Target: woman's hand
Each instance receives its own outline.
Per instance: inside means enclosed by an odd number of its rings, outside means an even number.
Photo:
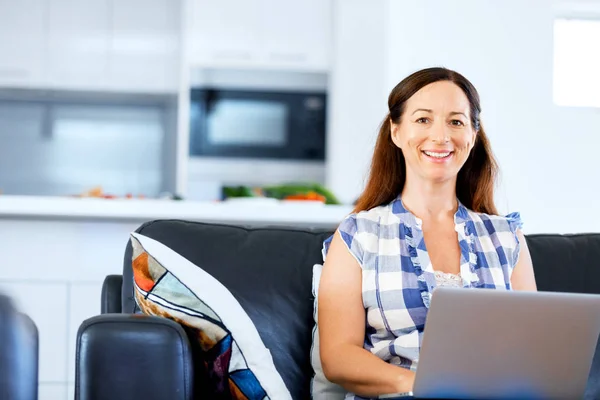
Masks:
[[[402,373],[399,377],[399,380],[397,393],[413,392],[415,379],[416,375],[413,371],[402,371]]]

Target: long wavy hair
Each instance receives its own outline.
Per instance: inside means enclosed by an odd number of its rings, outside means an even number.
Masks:
[[[365,189],[356,202],[354,212],[366,210],[391,202],[402,192],[406,179],[406,168],[405,159],[401,149],[394,144],[391,137],[391,121],[397,125],[402,118],[407,100],[422,88],[437,81],[450,81],[456,84],[465,94],[470,104],[470,115],[471,123],[477,133],[474,144],[469,156],[457,176],[456,191],[457,197],[463,205],[476,212],[498,215],[494,200],[494,193],[498,169],[498,165],[494,158],[488,138],[484,131],[479,118],[481,110],[479,94],[473,85],[462,75],[449,69],[436,67],[421,70],[412,74],[396,85],[389,95],[388,102],[389,112],[381,124],[373,155],[369,177]]]

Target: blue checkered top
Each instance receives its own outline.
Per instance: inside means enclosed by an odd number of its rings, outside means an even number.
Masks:
[[[399,197],[389,204],[349,215],[339,226],[341,237],[362,268],[362,297],[367,316],[366,333],[364,347],[385,361],[412,370],[416,370],[425,322],[432,292],[436,286],[435,274],[426,249],[422,229],[422,221],[406,209]],[[522,226],[520,215],[516,212],[503,217],[473,212],[460,203],[454,217],[461,252],[460,273],[464,288],[486,288],[511,290],[510,276],[518,258],[519,244],[516,230]],[[323,255],[325,259],[332,237],[324,242]]]

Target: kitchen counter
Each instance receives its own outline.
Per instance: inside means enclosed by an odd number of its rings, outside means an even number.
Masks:
[[[115,199],[18,196],[2,195],[0,199],[0,218],[84,219],[117,221],[122,220],[142,222],[157,219],[179,219],[218,223],[225,223],[251,225],[275,225],[320,227],[333,228],[352,210],[351,206],[324,205],[319,203],[299,202],[261,201],[202,202],[146,199]]]

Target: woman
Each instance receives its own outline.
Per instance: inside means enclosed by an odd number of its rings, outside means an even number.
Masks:
[[[497,170],[488,139],[481,125],[479,95],[471,83],[457,72],[442,68],[430,68],[411,74],[393,89],[388,100],[389,113],[382,124],[375,148],[367,187],[358,200],[354,212],[343,221],[334,235],[323,244],[325,261],[319,291],[319,329],[322,363],[326,377],[349,391],[347,398],[368,397],[412,390],[422,336],[432,292],[438,286],[446,285],[470,288],[491,288],[503,290],[536,290],[532,264],[522,231],[519,213],[499,217],[494,202],[494,187]]]

